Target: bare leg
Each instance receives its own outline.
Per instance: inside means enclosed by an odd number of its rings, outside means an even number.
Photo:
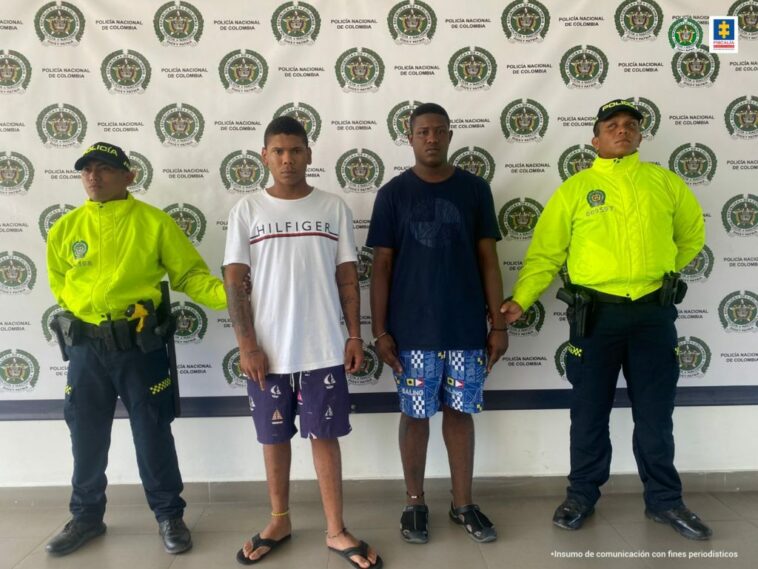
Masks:
[[[399,445],[407,492],[407,504],[424,504],[424,487],[425,469],[429,436],[429,419],[416,419],[401,413],[399,427]],[[418,498],[410,498],[414,495]]]
[[[456,508],[473,503],[472,492],[472,484],[475,440],[474,425],[472,416],[452,409],[443,405],[443,436],[447,449],[451,473],[453,504]]]
[[[342,550],[358,546],[360,541],[344,529],[341,460],[341,453],[338,439],[311,439],[313,458],[319,484],[323,507],[327,523],[326,542],[327,546],[338,550]],[[367,568],[376,563],[377,553],[372,547],[368,549],[368,560],[358,555],[352,556],[351,559],[362,567]]]
[[[266,469],[267,482],[272,512],[281,514],[289,510],[289,486],[291,455],[291,446],[289,441],[282,444],[263,444],[263,452]],[[278,516],[272,516],[265,529],[259,533],[262,538],[278,540],[292,533],[290,515]],[[243,552],[251,560],[259,559],[269,551],[270,547],[262,546],[253,551],[251,542],[247,541],[243,546]]]

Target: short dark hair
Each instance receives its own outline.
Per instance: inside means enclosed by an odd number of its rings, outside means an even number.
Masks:
[[[264,133],[264,147],[267,147],[268,141],[271,136],[280,134],[300,136],[307,148],[308,146],[308,140],[307,133],[303,125],[296,118],[286,115],[273,119],[268,125]]]
[[[449,127],[450,123],[450,119],[446,110],[438,104],[434,103],[422,103],[413,110],[410,116],[409,125],[412,131],[413,124],[418,117],[425,114],[435,114],[444,116]]]

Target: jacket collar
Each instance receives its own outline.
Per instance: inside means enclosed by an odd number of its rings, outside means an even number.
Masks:
[[[598,157],[593,161],[592,169],[601,173],[605,173],[627,171],[636,168],[640,164],[639,156],[639,152],[635,151],[633,154],[620,158],[611,158],[609,159]]]
[[[126,199],[114,200],[106,202],[95,202],[88,199],[84,204],[89,210],[104,209],[114,213],[125,213],[131,209],[136,202],[135,198],[131,195],[128,191]]]

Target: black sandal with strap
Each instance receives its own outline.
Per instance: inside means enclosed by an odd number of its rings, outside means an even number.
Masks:
[[[497,540],[497,533],[492,523],[480,510],[479,506],[475,504],[471,504],[456,508],[451,504],[449,515],[453,522],[464,527],[471,539],[479,543],[485,543]]]
[[[428,542],[429,536],[428,526],[429,524],[429,511],[426,505],[423,504],[419,505],[407,505],[404,509],[401,518],[401,535],[404,541],[413,544],[424,544]]]

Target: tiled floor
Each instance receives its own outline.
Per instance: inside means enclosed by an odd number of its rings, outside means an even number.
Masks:
[[[444,491],[428,492],[431,515],[431,541],[427,546],[407,545],[398,536],[399,496],[373,493],[370,500],[349,490],[345,521],[354,534],[371,543],[380,551],[388,568],[411,568],[511,569],[528,568],[553,569],[590,567],[720,569],[756,568],[758,556],[758,492],[725,492],[693,493],[686,495],[687,504],[713,527],[715,535],[711,542],[692,542],[679,537],[670,529],[645,519],[639,494],[608,494],[601,499],[595,514],[581,531],[569,532],[552,527],[550,518],[560,496],[497,497],[485,491],[480,502],[498,527],[500,538],[496,543],[477,545],[447,519],[447,497]],[[44,553],[44,544],[69,519],[65,507],[52,507],[49,497],[30,506],[27,488],[24,500],[15,503],[6,496],[0,507],[0,569],[122,569],[211,569],[236,567],[235,553],[244,540],[261,528],[269,511],[266,504],[237,502],[190,503],[185,518],[193,532],[194,548],[186,554],[173,557],[163,551],[152,516],[145,505],[126,505],[112,499],[106,516],[107,534],[67,557],[51,558]],[[307,497],[291,506],[295,530],[293,539],[265,561],[264,568],[349,568],[343,560],[328,552],[323,542],[323,521],[319,501]]]

